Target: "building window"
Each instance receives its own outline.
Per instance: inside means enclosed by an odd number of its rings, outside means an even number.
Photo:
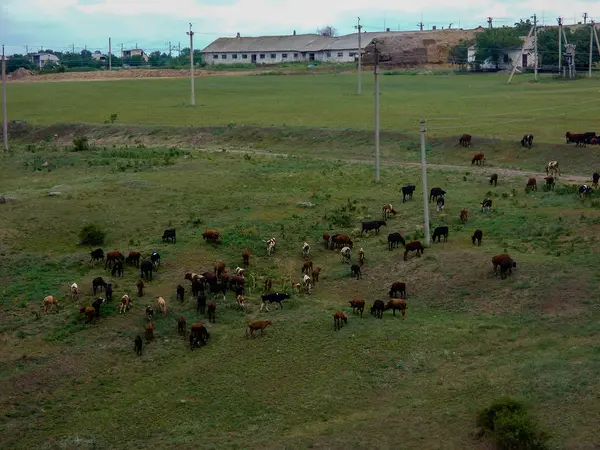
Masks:
[[[270,58],[273,59],[277,58],[276,57],[276,55],[277,54],[274,53],[270,54]]]
[[[282,58],[287,58],[288,57],[287,53],[283,53],[282,56]]]
[[[238,55],[237,54],[233,54],[232,57],[232,59],[237,59],[238,57]]]
[[[221,57],[221,59],[226,59],[227,57],[227,55],[226,54],[222,54]]]
[[[509,63],[509,56],[508,54],[504,54],[504,58],[503,59],[504,63]]]
[[[246,54],[242,54],[242,59],[247,59],[248,55]]]
[[[265,59],[265,54],[260,54],[260,59]]]
[[[213,59],[218,59],[218,55],[216,53],[214,56],[213,54]]]
[[[298,57],[298,53],[294,53],[294,58],[297,58]]]
[[[339,57],[343,57],[343,52],[338,52],[337,55]]]
[[[327,52],[326,55],[328,58],[331,57],[331,52]]]
[[[349,53],[349,57],[354,57],[356,54],[357,53],[351,52]]]

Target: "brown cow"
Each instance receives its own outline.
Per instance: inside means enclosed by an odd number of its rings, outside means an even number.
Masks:
[[[129,296],[125,294],[121,299],[119,304],[119,308],[120,314],[127,311],[131,308],[132,304],[132,302]]]
[[[356,313],[360,312],[360,316],[362,317],[365,305],[365,301],[361,299],[351,299],[353,300],[349,301],[353,314],[356,312]]]
[[[250,250],[248,249],[246,249],[242,251],[242,253],[243,263],[244,267],[249,267],[250,254]]]
[[[459,141],[459,145],[461,146],[470,147],[471,143],[472,136],[468,134],[464,134],[460,137]]]
[[[210,229],[206,229],[204,233],[202,235],[204,240],[208,241],[212,241],[214,242],[218,241],[219,237],[219,233],[215,230]]]
[[[526,191],[529,190],[533,190],[537,191],[537,183],[536,178],[529,178],[526,185]]]
[[[347,324],[348,317],[346,313],[342,311],[338,311],[333,314],[334,322],[334,330],[340,330],[343,326],[345,322]]]
[[[216,319],[216,304],[213,299],[208,303],[207,308],[208,318],[210,323],[215,323]]]
[[[125,259],[126,264],[134,265],[134,266],[139,268],[139,264],[140,262],[141,256],[140,252],[134,251],[130,251],[128,255]]]
[[[226,270],[226,265],[225,263],[221,261],[217,261],[214,265],[214,272],[216,275],[219,280],[222,277]]]
[[[310,261],[306,261],[303,265],[301,274],[302,273],[304,273],[308,274],[312,272],[313,268],[313,264],[312,260],[308,260]]]
[[[320,267],[316,267],[316,268],[312,270],[312,276],[313,284],[315,284],[319,281],[319,277],[321,269]]]
[[[151,323],[147,323],[145,329],[145,333],[146,341],[148,342],[153,340],[154,339],[153,324]]]
[[[91,306],[87,306],[85,307],[81,307],[79,311],[85,315],[86,319],[85,323],[90,323],[96,316],[96,309]]]
[[[468,220],[468,209],[464,208],[462,208],[460,214],[460,220],[463,224],[467,222]]]
[[[250,334],[253,338],[254,336],[254,331],[258,330],[259,328],[261,331],[261,336],[263,335],[263,331],[267,326],[272,325],[272,321],[270,320],[261,320],[257,321],[249,322],[247,324],[246,334],[246,338]]]
[[[492,262],[494,270],[494,274],[497,275],[497,267],[501,265],[504,260],[512,259],[509,255],[505,253],[506,254],[501,254],[497,255],[492,258]],[[512,266],[516,268],[516,262],[513,261],[514,265]]]
[[[327,232],[324,232],[323,235],[323,239],[325,247],[328,248],[331,235]]]
[[[472,156],[472,165],[476,163],[480,165],[485,165],[485,158],[484,153],[480,152],[476,153],[475,152]]]
[[[391,286],[389,293],[389,296],[395,298],[399,294],[401,298],[406,299],[406,284],[402,282],[393,282]]]
[[[405,300],[401,299],[392,299],[390,300],[389,300],[384,310],[388,310],[391,309],[393,310],[393,314],[395,317],[395,311],[397,310],[401,311],[402,315],[402,318],[405,319],[406,310],[407,306],[407,302]]]
[[[420,241],[413,241],[405,245],[404,260],[407,261],[408,253],[414,251],[418,252],[416,253],[419,258],[423,252],[424,254],[424,248]]]
[[[143,292],[144,284],[143,280],[140,279],[136,284],[136,286],[138,291],[138,295],[139,297],[143,296]]]
[[[44,313],[48,313],[48,312],[50,308],[54,308],[58,311],[59,306],[59,302],[51,295],[48,296],[43,299],[44,309]]]
[[[195,347],[199,347],[202,345],[206,345],[206,341],[210,336],[203,322],[199,322],[192,325],[190,334],[189,338],[190,346],[191,351]]]
[[[125,259],[123,255],[117,250],[116,250],[106,254],[105,270],[108,267],[112,267],[113,264],[118,261],[123,262]]]
[[[180,316],[182,317],[177,318],[177,329],[178,333],[182,333],[185,337],[186,332],[186,328],[187,324],[186,318],[184,316]]]
[[[490,178],[489,183],[491,185],[493,184],[496,188],[498,179],[498,175],[497,173],[493,173]]]

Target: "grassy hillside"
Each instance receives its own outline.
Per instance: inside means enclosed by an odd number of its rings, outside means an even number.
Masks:
[[[591,448],[599,443],[598,418],[600,310],[597,303],[599,200],[580,200],[572,188],[559,183],[555,192],[524,193],[522,176],[501,176],[497,189],[489,186],[481,168],[430,171],[429,186],[443,186],[448,192],[444,216],[432,211],[432,226],[450,225],[449,243],[433,244],[422,257],[403,262],[401,251],[387,251],[386,234],[395,230],[422,239],[422,191],[403,206],[397,190],[408,181],[421,186],[417,168],[382,167],[382,185],[373,185],[370,166],[346,163],[343,148],[331,152],[329,161],[306,156],[279,157],[154,148],[115,148],[75,153],[45,145],[19,149],[0,161],[3,194],[15,198],[1,206],[0,323],[4,357],[0,367],[0,448],[138,448],[145,446],[192,448],[320,447],[325,448],[485,448],[470,437],[476,411],[504,393],[527,400],[558,448]],[[176,331],[175,317],[186,315],[189,324],[199,319],[190,295],[182,305],[175,300],[175,290],[187,270],[204,271],[221,259],[232,269],[241,263],[240,251],[247,246],[253,251],[248,278],[253,309],[247,316],[232,308],[234,296],[218,302],[217,323],[208,326],[211,336],[207,347],[192,352]],[[127,267],[123,279],[114,279],[100,267],[89,267],[89,249],[77,246],[77,232],[87,222],[99,223],[108,233],[103,249],[160,251],[164,262],[143,298],[134,297],[134,308],[124,316],[115,312],[117,300],[105,307],[98,323],[85,326],[77,308],[92,301],[91,280],[100,274],[114,283],[116,299],[124,293],[134,294],[138,271]],[[379,217],[381,205],[391,202],[399,212],[377,236],[355,237],[355,248],[363,247],[367,255],[362,280],[350,280],[348,266],[320,244],[323,231],[353,232],[363,219]],[[310,242],[314,264],[323,268],[321,280],[311,296],[297,295],[281,309],[258,314],[260,283],[265,276],[275,277],[275,290],[288,289],[291,280],[300,278],[302,241]],[[408,283],[407,320],[386,313],[383,319],[351,317],[342,331],[333,332],[332,315],[353,297],[384,299],[393,280]],[[168,301],[169,315],[157,319],[156,339],[136,358],[132,339],[144,329],[144,307],[161,295]],[[146,108],[149,121],[176,120],[147,106],[174,102],[173,98],[140,96],[139,104],[112,93],[116,102],[129,105],[132,122]],[[490,259],[505,250],[519,263],[516,272],[505,281],[493,276]],[[244,339],[245,321],[257,317],[273,319],[263,338]],[[63,303],[59,313],[41,314],[42,297],[53,294]],[[222,245],[212,246],[200,238],[205,227],[217,228],[223,235]],[[128,86],[115,83],[63,84],[95,95],[106,86]],[[81,120],[100,120],[115,107],[103,111],[81,108],[76,116]],[[75,280],[86,294],[75,304],[66,297],[68,285]],[[178,244],[162,244],[160,237],[165,227],[177,228]],[[275,235],[279,242],[275,255],[267,258],[263,241]],[[489,195],[496,205],[490,217],[481,213],[478,204]],[[469,237],[476,227],[484,231],[483,246],[473,247]],[[471,212],[468,224],[460,225],[457,214],[465,206]],[[29,119],[44,122],[49,107],[42,106]],[[52,108],[67,121],[77,109]],[[152,81],[145,86],[177,86],[176,82]],[[299,120],[318,121],[319,108]],[[255,77],[238,83],[265,83],[266,77]],[[388,77],[395,80],[429,80],[434,78]],[[311,209],[296,206],[304,200],[316,204]],[[219,113],[206,120],[223,121],[226,114]],[[241,104],[243,115],[258,109]],[[272,77],[274,87],[288,78]],[[50,169],[40,169],[43,161],[50,161]]]

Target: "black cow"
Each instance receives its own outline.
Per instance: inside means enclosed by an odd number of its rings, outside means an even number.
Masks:
[[[120,261],[116,261],[113,266],[111,271],[111,275],[114,276],[118,276],[122,277],[123,275],[123,263]]]
[[[155,270],[157,269],[160,264],[160,257],[159,253],[153,251],[150,258]]]
[[[192,286],[191,292],[193,297],[197,297],[199,293],[205,289],[205,285],[203,284],[201,280],[194,278],[192,281],[191,288]]]
[[[391,251],[394,247],[398,248],[400,242],[403,246],[405,245],[405,241],[401,234],[397,232],[393,232],[395,233],[390,233],[388,236],[388,249]]]
[[[141,278],[147,281],[153,280],[152,279],[152,274],[154,267],[153,263],[150,260],[146,259],[140,264],[140,273],[141,271],[140,278]]]
[[[269,311],[268,308],[267,303],[277,303],[283,310],[282,302],[285,300],[290,298],[290,295],[286,293],[268,293],[262,295],[262,301],[260,311],[262,311],[263,307],[266,308],[267,312]]]
[[[375,314],[376,317],[382,319],[383,314],[385,307],[385,303],[381,300],[375,300],[375,301],[373,305],[370,310],[371,314]]]
[[[435,229],[433,234],[432,237],[433,242],[435,242],[437,237],[439,243],[440,241],[441,243],[441,237],[443,236],[445,241],[447,241],[449,231],[448,226],[440,226]]]
[[[143,345],[142,338],[138,335],[137,335],[134,342],[134,350],[138,356],[141,356],[142,354],[142,349]]]
[[[431,202],[435,199],[436,201],[438,197],[443,196],[446,194],[446,191],[438,187],[435,187],[431,189],[430,192],[429,202]]]
[[[90,262],[91,263],[96,261],[100,261],[104,260],[105,256],[105,255],[102,249],[100,248],[93,250],[90,254],[91,257]]]
[[[172,243],[176,243],[176,230],[174,229],[166,229],[168,230],[164,230],[162,237],[163,242],[166,242],[171,241]]]
[[[593,179],[592,187],[598,187],[598,183],[600,179],[600,175],[598,172],[594,172],[592,177]]]
[[[508,258],[501,261],[500,265],[501,275],[501,279],[505,279],[507,275],[505,274],[512,274],[512,268],[516,268],[516,262],[510,258]]]
[[[106,300],[108,301],[112,301],[112,296],[113,292],[112,288],[112,284],[107,284],[105,288],[105,292]]]
[[[437,197],[436,204],[436,208],[437,212],[442,212],[444,208],[445,202],[444,196],[442,195],[441,195]]]
[[[524,147],[526,147],[531,148],[532,146],[534,136],[530,134],[525,134],[527,135],[524,135],[521,141],[521,145]]]
[[[578,191],[580,195],[581,198],[583,198],[592,192],[593,192],[593,188],[587,185],[583,184],[584,185],[580,185]]]
[[[478,246],[482,245],[481,244],[483,234],[481,230],[477,229],[474,233],[472,237],[472,243],[475,244],[475,241],[478,241]]]
[[[401,191],[403,195],[403,203],[405,203],[407,197],[408,198],[412,201],[413,194],[417,186],[413,185],[406,185],[401,188]]]
[[[200,324],[199,326],[195,324],[192,328],[190,334],[189,338],[190,348],[192,350],[197,347],[198,348],[202,346],[202,345],[206,345],[206,341],[210,336],[205,326]]]
[[[227,282],[217,282],[215,283],[210,285],[210,290],[213,297],[213,299],[216,294],[221,293],[223,296],[223,300],[225,300],[227,292],[228,292],[228,286]]]
[[[206,307],[206,303],[207,299],[205,294],[204,291],[200,291],[197,297],[197,315],[198,313],[203,314],[205,314]]]
[[[586,132],[582,134],[586,143],[587,144],[591,144],[591,140],[594,138],[596,138],[596,133],[594,132]]]
[[[96,318],[99,318],[100,316],[100,307],[105,301],[105,299],[103,298],[98,298],[92,302],[92,304],[91,306],[95,309],[96,313]]]
[[[178,285],[176,289],[176,298],[182,302],[184,301],[184,297],[185,291],[184,287],[180,285]]]
[[[387,226],[386,221],[384,220],[374,220],[376,221],[372,221],[362,222],[361,236],[364,231],[368,232],[371,230],[375,230],[377,235],[379,233],[381,225],[382,226]]]
[[[93,281],[92,283],[93,287],[93,295],[96,295],[97,290],[100,289],[101,292],[105,287],[106,289],[107,284],[103,279],[102,277],[96,277]]]
[[[483,199],[485,200],[481,203],[482,209],[482,213],[484,209],[488,209],[487,210],[489,214],[490,209],[491,211],[493,201],[491,200],[493,199]]]

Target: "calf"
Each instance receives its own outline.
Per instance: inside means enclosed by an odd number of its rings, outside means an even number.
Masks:
[[[122,277],[123,275],[123,265],[121,261],[116,261],[113,266],[112,269],[111,274],[114,278],[114,276],[118,276]]]
[[[327,248],[329,247],[329,243],[331,236],[328,232],[324,232],[322,237],[324,242],[325,247]]]
[[[104,260],[105,256],[105,255],[101,247],[90,252],[91,260],[90,258],[90,263]]]
[[[96,318],[99,318],[100,316],[100,308],[103,303],[105,303],[106,300],[103,298],[97,298],[97,299],[93,301],[91,306],[94,308],[96,316]]]
[[[411,200],[412,200],[413,194],[417,186],[413,185],[406,185],[401,188],[401,191],[403,195],[403,203],[405,203],[407,198]]]
[[[402,282],[394,282],[391,286],[389,293],[389,296],[393,298],[397,298],[398,293],[400,297],[401,298],[406,299],[406,284]]]
[[[489,184],[491,185],[493,184],[496,188],[498,179],[498,175],[499,174],[495,173],[490,176]]]
[[[516,264],[509,255],[505,253],[506,254],[501,254],[497,255],[492,258],[492,262],[494,271],[494,274],[497,275],[497,267],[501,265],[503,261],[508,260],[509,260],[513,261],[514,265],[512,266],[516,268]]]
[[[302,269],[302,274],[307,273],[305,274],[311,273],[311,272],[313,269],[313,264],[312,260],[311,260],[304,262]]]
[[[112,284],[110,283],[106,285],[105,294],[107,302],[108,301],[112,301],[112,293],[113,295]]]
[[[349,263],[350,263],[351,257],[351,249],[348,247],[343,247],[340,252],[342,256],[342,262]]]
[[[342,325],[347,324],[348,317],[345,312],[341,311],[338,311],[333,314],[334,322],[334,330],[339,330],[344,326]]]
[[[600,179],[600,173],[596,172],[594,172],[592,176],[592,180],[593,180],[592,186],[598,188],[598,183]]]
[[[192,350],[197,347],[198,348],[202,346],[202,345],[206,345],[206,341],[210,336],[206,328],[202,322],[199,322],[192,325],[189,338],[190,345],[190,349]]]
[[[302,281],[304,289],[304,290],[307,294],[311,294],[312,285],[312,281],[310,276],[306,274],[303,277]]]
[[[356,277],[357,280],[361,278],[362,277],[361,270],[360,266],[356,264],[352,264],[351,267],[351,277]]]
[[[477,229],[472,236],[472,242],[474,246],[475,242],[476,241],[478,242],[478,246],[482,245],[481,244],[483,234],[481,230]]]
[[[263,334],[264,330],[267,326],[272,325],[272,321],[270,320],[261,320],[257,321],[249,322],[247,324],[246,335],[246,339],[250,334],[254,339],[254,331],[258,330],[259,328],[261,331],[261,337]]]
[[[581,198],[583,198],[592,193],[593,192],[593,188],[585,184],[579,186],[578,191]]]
[[[153,340],[154,338],[154,331],[153,324],[151,323],[147,323],[145,327],[145,337],[147,342],[149,342]]]
[[[493,199],[486,198],[481,204],[482,210],[480,211],[484,212],[484,209],[486,213],[489,214],[492,208],[493,201],[491,200]]]
[[[438,187],[435,187],[430,190],[429,202],[431,202],[434,200],[436,200],[437,202],[438,197],[446,195],[446,191]]]
[[[166,229],[163,234],[162,237],[162,241],[164,242],[168,242],[170,241],[175,244],[176,242],[176,230],[174,229]]]
[[[215,230],[210,229],[206,229],[203,233],[202,235],[204,240],[207,241],[211,241],[215,242],[218,241],[219,237],[219,233]]]
[[[371,315],[375,314],[376,317],[382,319],[385,306],[384,302],[381,300],[375,300],[372,307],[371,306],[370,311]]]
[[[384,220],[374,220],[376,221],[372,221],[362,222],[361,236],[364,231],[368,232],[367,233],[372,230],[375,230],[376,234],[378,234],[381,226],[387,226],[386,221]]]
[[[117,262],[123,262],[125,258],[124,257],[119,251],[115,250],[106,254],[106,256],[105,269],[109,267],[112,267],[113,264]]]
[[[312,270],[312,276],[313,284],[315,284],[319,281],[319,277],[321,269],[320,267],[316,267],[316,268]]]
[[[469,147],[471,146],[471,142],[472,136],[468,134],[463,134],[459,139],[459,144],[460,146]]]
[[[143,344],[141,336],[137,335],[134,341],[134,351],[136,352],[137,356],[141,356],[142,354],[142,350]]]
[[[250,250],[248,249],[246,249],[242,251],[243,264],[245,268],[249,267],[250,255]]]
[[[468,209],[464,208],[463,208],[460,213],[460,220],[463,224],[467,222],[468,220]]]
[[[76,283],[72,283],[72,284],[70,287],[71,300],[78,300],[79,296],[79,291],[78,286]]]
[[[155,252],[152,252],[150,258],[150,260],[154,268],[154,270],[157,270],[160,264],[161,259],[159,253]]]
[[[365,305],[365,301],[361,299],[353,299],[349,301],[353,314],[356,313],[360,313],[361,319],[362,317]]]
[[[141,260],[141,255],[139,252],[135,251],[130,251],[128,255],[125,259],[126,264],[133,265],[139,268],[140,258]]]
[[[144,283],[141,279],[137,281],[136,286],[138,291],[138,295],[139,297],[143,296]]]
[[[271,238],[266,241],[267,247],[267,252],[269,256],[272,255],[275,250],[276,244],[276,240],[275,238]]]
[[[441,243],[441,238],[444,237],[444,240],[447,241],[449,231],[448,226],[440,226],[435,229],[433,234],[432,237],[433,242],[435,242],[437,237],[439,243]]]
[[[149,305],[148,305],[145,310],[146,317],[147,321],[151,323],[153,320],[153,315],[154,311],[152,307]]]
[[[515,267],[516,269],[516,262],[515,262],[510,258],[508,258],[503,260],[500,264],[501,279],[505,279],[508,271],[508,274],[512,274],[512,268]]]
[[[185,301],[184,300],[185,290],[183,286],[179,285],[178,285],[176,289],[176,298],[181,302]]]
[[[392,204],[387,204],[382,207],[382,216],[385,221],[393,215],[396,215],[397,213],[393,207]]]
[[[122,297],[119,304],[119,314],[121,314],[128,311],[131,307],[132,306],[132,302],[130,298],[127,294],[126,294],[122,296]]]
[[[49,312],[50,308],[54,308],[57,312],[59,308],[59,302],[51,295],[48,296],[43,299],[44,311],[45,315]]]
[[[442,212],[444,208],[445,202],[444,196],[442,195],[443,196],[439,196],[436,201],[436,209],[438,213]]]
[[[359,250],[358,255],[359,261],[359,265],[362,267],[364,265],[364,261],[365,255],[363,248],[362,247]]]
[[[216,304],[213,299],[208,303],[207,307],[207,311],[208,317],[210,323],[215,323],[216,321]]]
[[[485,165],[485,158],[484,153],[478,152],[480,153],[474,153],[472,156],[472,165],[476,163],[479,165]]]
[[[533,141],[534,136],[530,134],[525,134],[527,135],[524,135],[521,141],[520,140],[522,147],[527,147],[531,149]]]
[[[158,310],[160,311],[163,316],[167,314],[167,308],[165,299],[162,297],[158,297],[156,305]]]
[[[395,311],[398,310],[402,313],[402,318],[405,319],[406,310],[407,304],[405,300],[401,299],[390,299],[385,307],[385,311],[386,310],[392,309],[393,313],[394,317],[395,315]]]
[[[395,233],[390,233],[388,236],[388,249],[391,251],[394,247],[398,248],[400,243],[404,246],[405,245],[405,241],[401,234],[397,232],[393,232]]]
[[[84,314],[86,318],[85,322],[86,324],[91,322],[91,321],[95,319],[96,315],[96,310],[91,306],[85,306],[87,307],[82,307],[79,309],[80,313]]]
[[[424,254],[424,248],[422,244],[418,241],[414,241],[407,244],[406,244],[405,248],[404,257],[404,261],[407,261],[407,257],[409,252],[415,251],[417,252],[417,256],[420,257],[423,252]]]
[[[207,299],[205,294],[204,291],[200,291],[197,297],[197,314],[199,313],[203,315],[205,314],[206,305],[206,301]]]
[[[93,295],[95,296],[98,289],[101,291],[105,288],[106,288],[107,284],[103,279],[102,277],[97,277],[93,279],[92,283],[93,291]]]
[[[142,261],[140,265],[140,279],[148,281],[152,280],[152,274],[155,267],[151,260],[145,259],[147,260]]]
[[[290,295],[286,293],[268,293],[262,295],[261,302],[261,306],[260,311],[262,311],[264,307],[268,313],[269,311],[267,303],[277,303],[282,310],[283,308],[282,302],[285,300],[290,298]]]
[[[304,258],[307,259],[308,259],[310,251],[310,245],[306,242],[304,242],[302,246],[302,253]]]
[[[548,176],[544,178],[546,187],[548,189],[553,190],[555,185],[555,180],[553,176]]]
[[[186,318],[184,316],[180,316],[182,317],[177,318],[177,329],[178,333],[183,334],[185,337],[186,332],[186,328],[187,324]]]

